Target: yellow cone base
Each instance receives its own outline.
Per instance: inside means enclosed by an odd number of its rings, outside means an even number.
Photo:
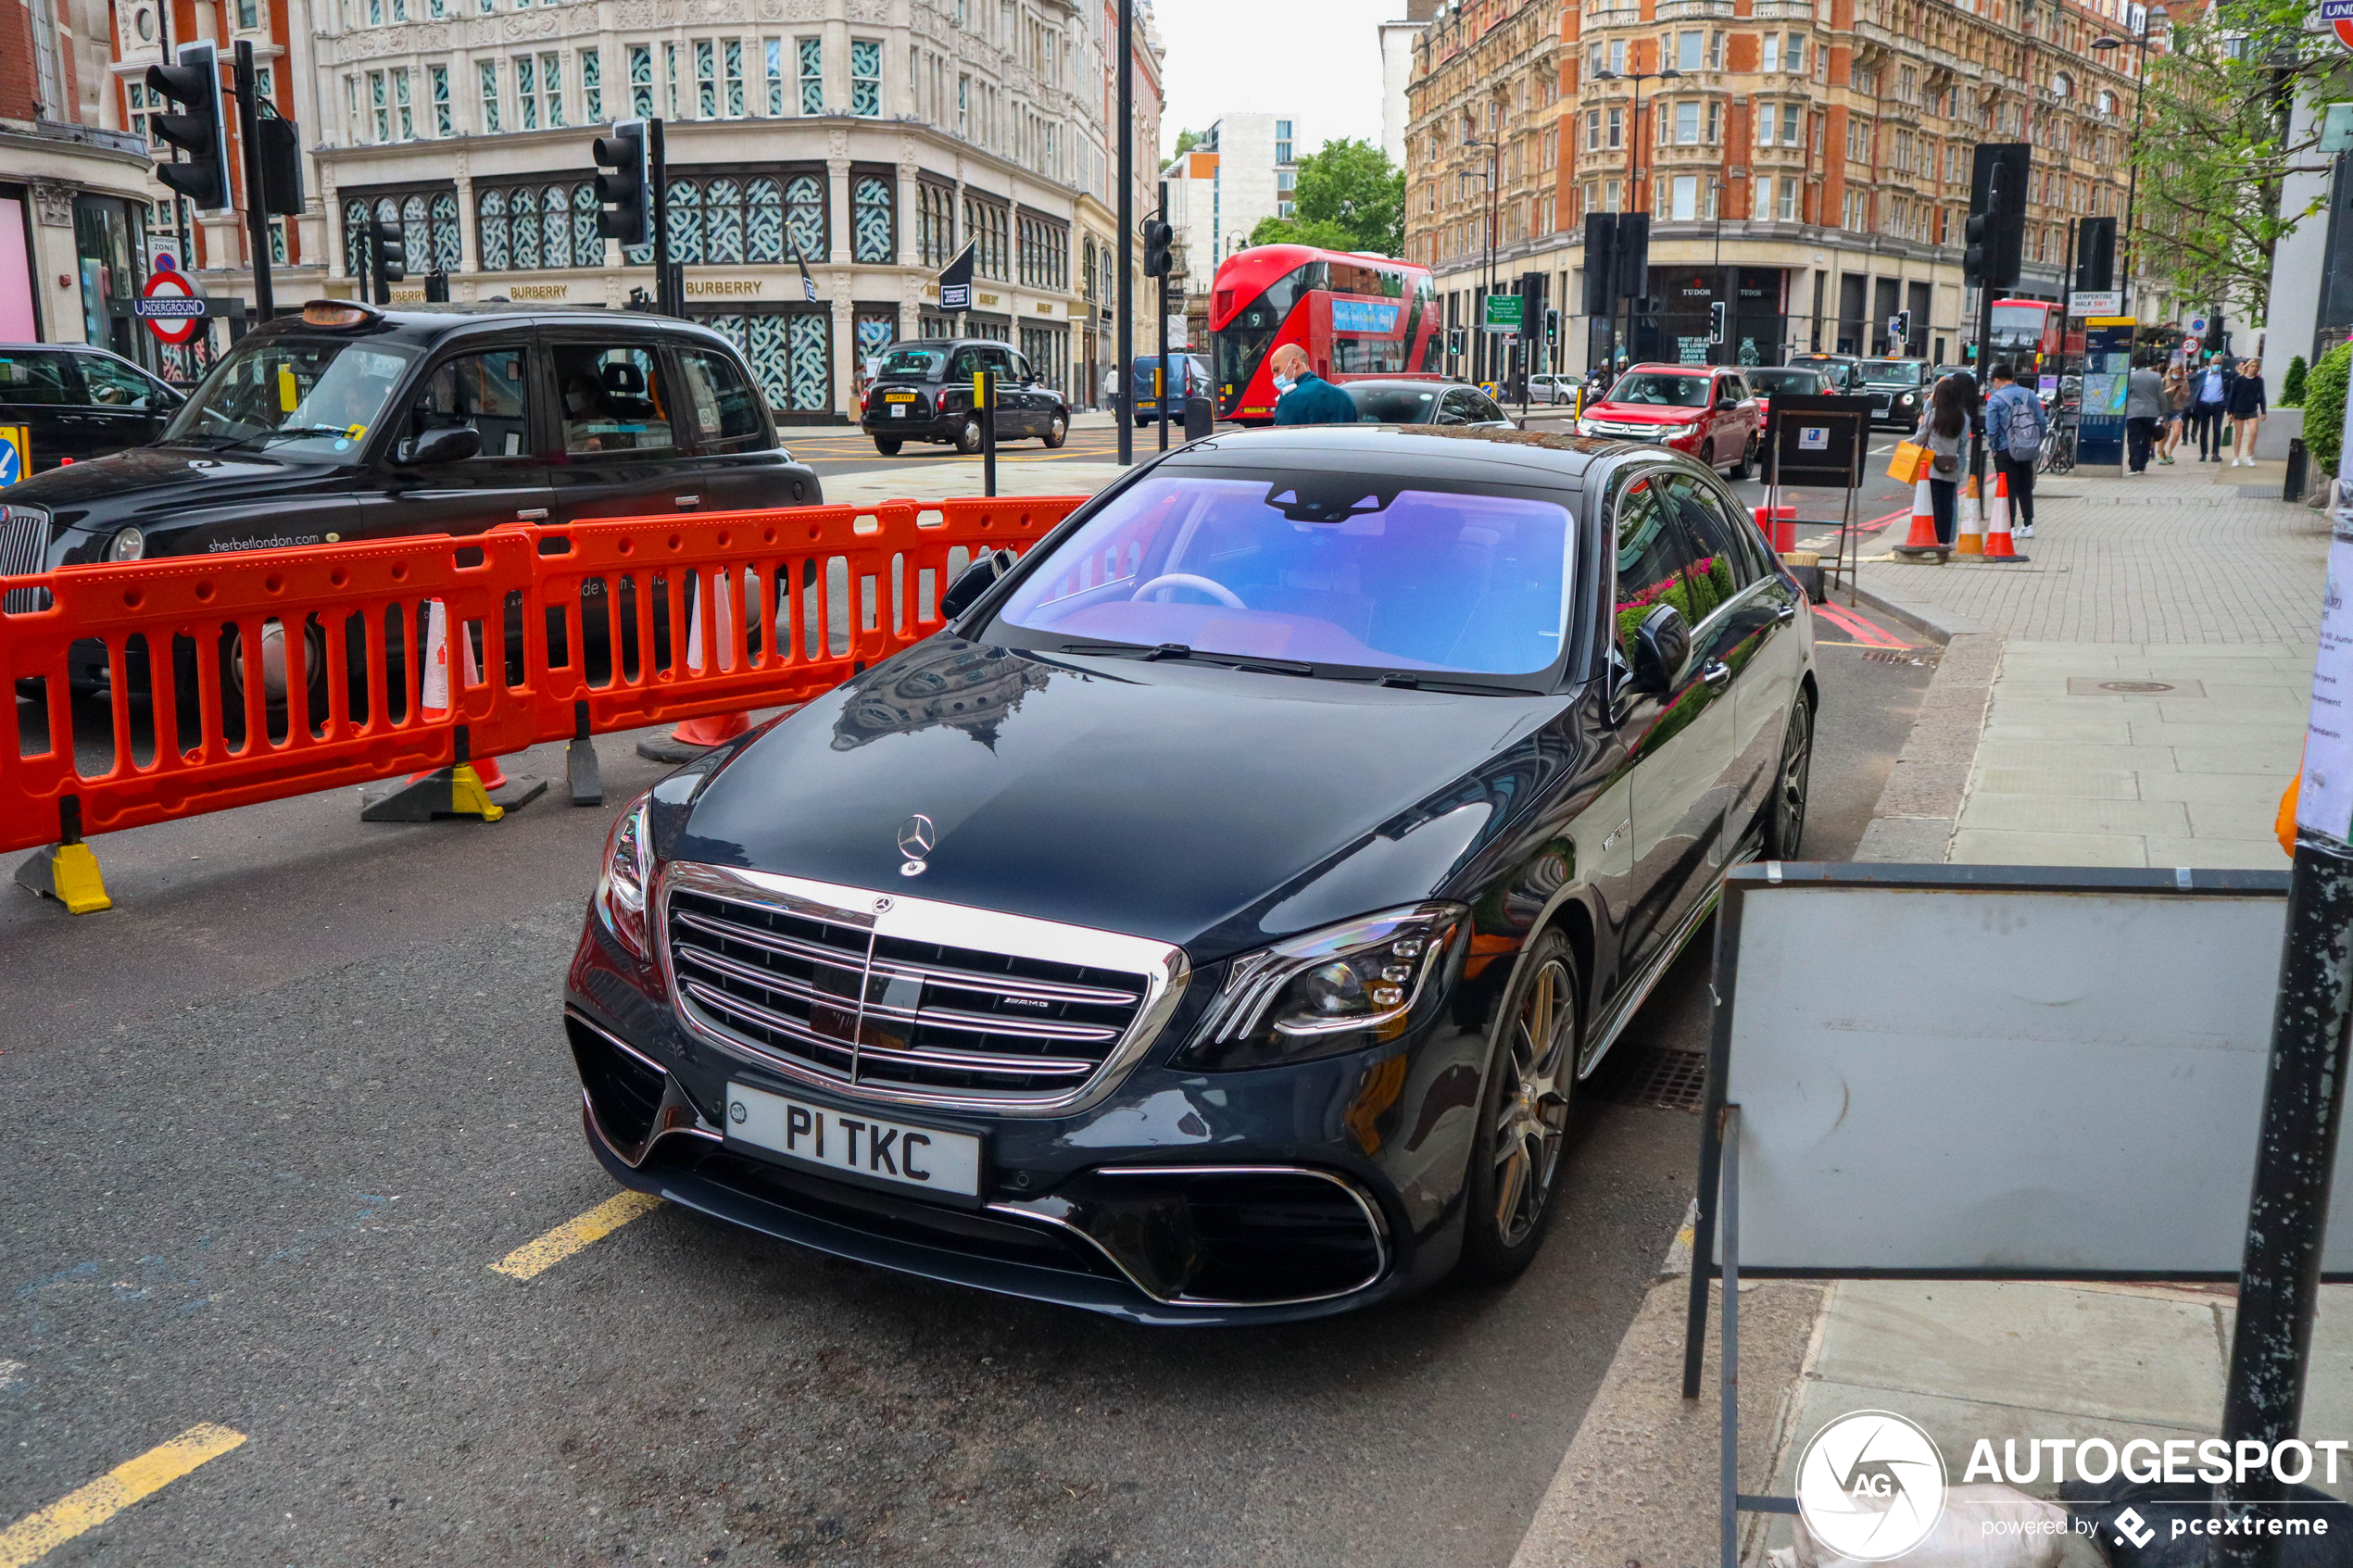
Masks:
[[[471,764],[459,764],[436,771],[367,797],[361,814],[363,822],[422,822],[442,817],[473,817],[486,823],[499,822],[507,812],[526,804],[547,789],[545,779],[521,774],[497,788],[489,788]]]
[[[68,845],[52,845],[34,852],[17,866],[14,876],[18,884],[41,896],[55,898],[75,916],[111,909],[111,906],[94,854],[85,842]]]

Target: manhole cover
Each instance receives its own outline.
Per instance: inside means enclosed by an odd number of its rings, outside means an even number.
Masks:
[[[2168,681],[2104,678],[2097,676],[2070,676],[2065,683],[2070,696],[2166,696],[2177,698],[2202,698],[2207,696],[2201,680],[2184,678]]]
[[[1604,1081],[1597,1085],[1601,1098],[1617,1104],[1696,1111],[1702,1109],[1705,1084],[1706,1058],[1705,1053],[1652,1048],[1630,1052],[1622,1061],[1613,1061],[1601,1076]]]
[[[2137,695],[2171,692],[2175,689],[2171,684],[2150,681],[2111,681],[2099,683],[2100,689],[2116,693]]]

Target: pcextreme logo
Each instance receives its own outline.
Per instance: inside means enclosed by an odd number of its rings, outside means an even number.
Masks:
[[[1941,1453],[1926,1431],[1899,1414],[1866,1410],[1842,1416],[1818,1431],[1800,1459],[1794,1487],[1799,1509],[1809,1532],[1819,1544],[1852,1560],[1884,1562],[1908,1552],[1933,1530],[1944,1507],[1946,1482]]]

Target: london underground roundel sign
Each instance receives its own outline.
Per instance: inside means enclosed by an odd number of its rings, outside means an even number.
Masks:
[[[2320,11],[2321,19],[2332,28],[2340,43],[2349,49],[2353,49],[2353,0],[2322,0]]]
[[[153,334],[165,344],[182,345],[190,341],[204,325],[205,308],[186,277],[177,271],[158,270],[152,274],[145,286],[138,312]]]

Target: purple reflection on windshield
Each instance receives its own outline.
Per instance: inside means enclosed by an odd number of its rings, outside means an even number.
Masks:
[[[1525,675],[1557,660],[1567,614],[1570,515],[1556,502],[1410,488],[1383,500],[1369,480],[1363,498],[1339,495],[1340,475],[1302,474],[1299,486],[1314,486],[1314,508],[1300,508],[1290,483],[1155,476],[1126,491],[1026,578],[1001,615],[1011,624],[1078,641],[1182,645],[1200,651],[1378,668]],[[1340,521],[1293,521],[1285,507]]]

